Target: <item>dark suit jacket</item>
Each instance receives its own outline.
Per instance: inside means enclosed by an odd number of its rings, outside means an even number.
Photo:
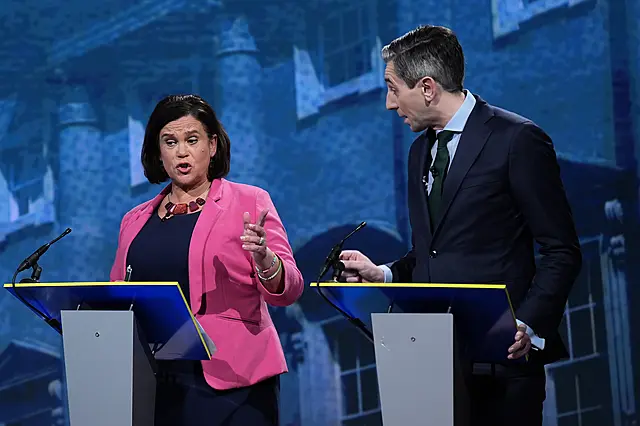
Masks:
[[[476,95],[476,104],[466,124],[444,185],[441,212],[431,230],[426,194],[422,179],[429,149],[426,132],[415,140],[410,150],[408,166],[408,195],[413,247],[407,255],[391,265],[394,282],[489,283],[506,283],[517,317],[531,327],[538,336],[546,339],[545,348],[537,358],[547,363],[566,357],[567,352],[557,332],[568,295],[581,268],[582,260],[579,241],[560,175],[556,154],[549,136],[531,121],[510,112],[491,106]],[[536,270],[534,240],[539,244],[540,261]]]

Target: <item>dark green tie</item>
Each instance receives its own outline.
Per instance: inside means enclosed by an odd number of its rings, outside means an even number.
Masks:
[[[442,198],[442,191],[449,164],[449,152],[446,144],[453,138],[454,132],[443,130],[437,134],[437,142],[438,142],[435,160],[429,170],[434,178],[428,198],[428,202],[432,231],[435,224],[435,220],[438,216],[440,210]]]

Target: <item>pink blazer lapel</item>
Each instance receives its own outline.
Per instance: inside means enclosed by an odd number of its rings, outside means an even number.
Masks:
[[[130,246],[134,239],[142,229],[153,213],[155,209],[170,190],[170,185],[168,185],[155,197],[149,201],[133,219],[131,223],[127,226],[126,239],[121,242],[123,247],[122,272],[126,271],[126,264],[127,256]]]
[[[218,203],[222,197],[224,184],[224,180],[220,179],[216,179],[212,183],[210,190],[207,197],[207,202],[204,206],[196,223],[191,239],[189,251],[189,283],[191,311],[195,314],[200,310],[202,296],[205,292],[204,282],[203,255],[207,240],[223,209]]]

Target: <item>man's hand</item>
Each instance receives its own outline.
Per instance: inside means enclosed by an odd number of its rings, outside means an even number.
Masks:
[[[372,282],[379,283],[384,282],[384,272],[369,259],[359,251],[351,250],[343,250],[339,257],[345,266],[342,276],[348,282],[356,283],[357,282]]]
[[[515,343],[509,348],[509,352],[508,359],[517,359],[525,355],[530,351],[531,347],[531,341],[530,337],[526,332],[526,325],[520,325],[516,334],[515,335]]]

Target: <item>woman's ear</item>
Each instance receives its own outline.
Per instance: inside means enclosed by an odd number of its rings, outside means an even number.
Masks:
[[[215,134],[210,138],[209,142],[210,146],[210,156],[212,159],[215,155],[217,151],[217,146],[218,138],[217,134]]]

